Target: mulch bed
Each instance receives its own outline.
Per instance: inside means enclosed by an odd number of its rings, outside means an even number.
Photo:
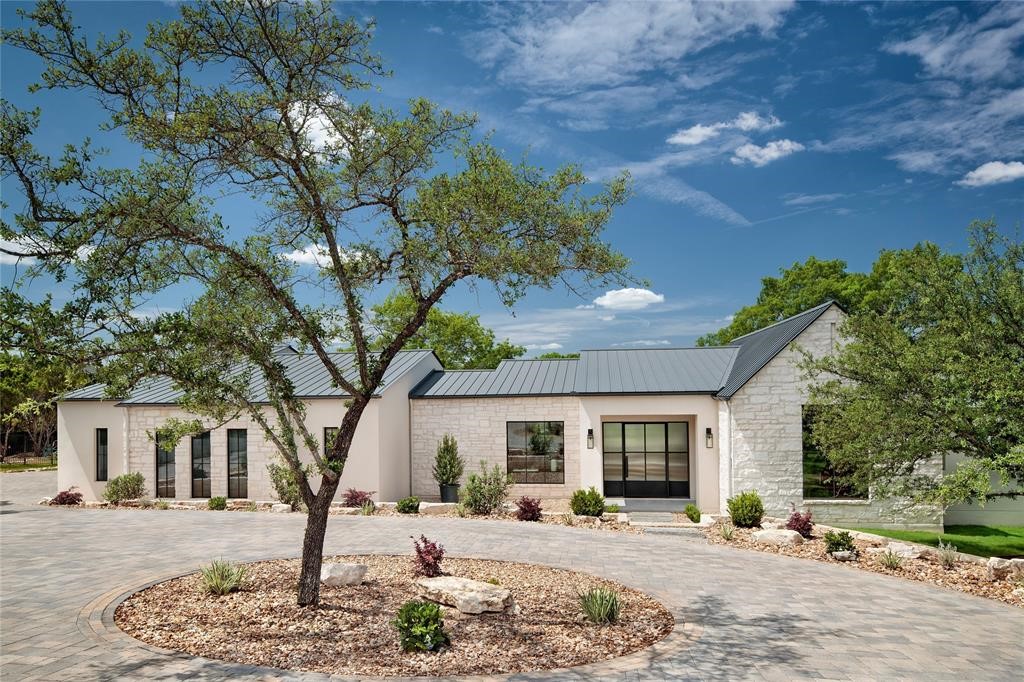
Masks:
[[[755,543],[752,538],[753,533],[760,529],[735,528],[732,540],[726,541],[720,536],[720,528],[723,522],[719,522],[705,529],[706,538],[712,543],[845,565],[855,568],[927,583],[941,587],[999,601],[1015,606],[1024,607],[1024,594],[1013,592],[1020,587],[1011,580],[988,581],[985,565],[961,561],[951,570],[944,569],[936,558],[904,559],[900,569],[891,569],[884,566],[879,555],[867,552],[870,547],[886,547],[887,542],[854,539],[859,554],[857,561],[840,562],[827,554],[822,532],[815,529],[813,537],[798,545],[772,545]]]
[[[350,587],[322,587],[320,606],[299,608],[294,601],[299,569],[298,559],[249,563],[243,591],[220,597],[204,595],[197,573],[165,582],[132,595],[116,609],[115,621],[123,631],[149,644],[201,656],[247,664],[342,675],[388,676],[492,674],[521,672],[575,666],[622,656],[646,647],[667,636],[673,627],[673,617],[661,604],[645,594],[595,576],[535,565],[473,559],[445,558],[445,573],[484,581],[494,579],[511,591],[520,612],[469,616],[444,606],[445,626],[453,645],[438,653],[402,653],[392,620],[403,601],[417,598],[410,556],[339,556],[324,561],[351,561],[369,565],[363,585]],[[623,606],[618,624],[595,626],[582,618],[576,593],[600,585],[618,590]]]

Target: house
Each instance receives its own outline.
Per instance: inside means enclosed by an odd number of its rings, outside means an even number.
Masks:
[[[438,442],[446,432],[455,435],[469,473],[479,469],[480,461],[506,469],[516,482],[512,493],[549,499],[569,497],[575,489],[594,486],[608,498],[628,502],[640,498],[695,503],[707,514],[724,511],[727,499],[743,490],[757,490],[769,515],[785,515],[792,504],[812,510],[819,522],[930,528],[942,524],[938,508],[900,505],[891,500],[858,499],[829,478],[827,462],[804,436],[813,411],[806,409],[806,383],[798,364],[801,349],[816,355],[833,352],[843,311],[831,301],[737,339],[723,347],[583,351],[578,359],[506,360],[493,370],[445,370],[431,350],[404,351],[397,357],[359,424],[341,486],[375,491],[378,500],[393,501],[410,494],[431,500],[439,495],[430,471]],[[168,417],[187,417],[175,404],[179,393],[168,379],[148,382],[123,401],[103,400],[103,386],[95,385],[73,392],[58,404],[59,486],[79,486],[87,500],[100,498],[106,479],[127,471],[144,472],[151,495],[188,500],[218,495],[266,501],[274,496],[265,465],[276,456],[257,425],[245,418],[180,441],[172,451],[153,441],[152,434]],[[340,420],[346,398],[332,383],[315,356],[284,349],[281,356],[307,408],[306,426],[323,441]],[[356,372],[350,355],[336,355],[345,372]]]

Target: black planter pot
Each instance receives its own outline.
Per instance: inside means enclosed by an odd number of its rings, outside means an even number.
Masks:
[[[459,485],[457,484],[451,485],[441,484],[440,489],[441,501],[447,503],[458,503],[458,495]]]

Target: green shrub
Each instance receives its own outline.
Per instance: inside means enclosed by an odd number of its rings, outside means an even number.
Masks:
[[[156,500],[155,505],[156,509],[161,510],[165,510],[169,509],[169,503],[165,500]]]
[[[456,439],[450,434],[445,434],[438,444],[432,471],[435,481],[440,485],[455,485],[459,483],[464,471],[464,462],[458,452],[458,445]]]
[[[686,505],[684,512],[687,517],[691,522],[695,523],[699,523],[701,518],[701,513],[698,507],[695,504],[691,503]]]
[[[139,471],[118,476],[110,480],[105,487],[103,494],[104,499],[111,503],[116,505],[130,499],[138,499],[146,496],[145,480],[143,475]]]
[[[399,500],[396,504],[397,511],[402,514],[415,514],[419,513],[420,499],[415,496],[411,496]]]
[[[959,558],[957,546],[953,544],[949,544],[945,543],[940,539],[938,544],[937,553],[940,563],[944,569],[949,570],[954,569]]]
[[[440,607],[432,602],[411,600],[404,603],[400,608],[396,618],[391,622],[399,632],[400,645],[403,651],[436,651],[450,643],[450,639],[443,629],[444,623]]]
[[[888,569],[897,570],[901,568],[903,563],[903,557],[891,550],[887,550],[886,552],[880,554],[879,557],[881,564]]]
[[[376,510],[376,504],[371,500],[367,500],[369,501],[364,502],[360,508],[360,514],[364,516],[369,516],[374,514]]]
[[[832,530],[825,532],[824,539],[826,546],[826,551],[830,553],[842,551],[856,552],[856,548],[851,534],[847,531],[841,531],[837,532]]]
[[[730,541],[733,539],[735,530],[734,526],[730,524],[724,524],[719,527],[719,533],[722,538],[726,541]]]
[[[290,505],[293,510],[300,510],[303,505],[299,484],[291,468],[286,464],[271,462],[266,466],[274,489],[278,499],[281,503]],[[308,465],[302,468],[308,477],[311,472],[312,468]]]
[[[218,511],[225,510],[227,507],[227,498],[222,496],[214,496],[209,499],[207,505],[208,509]]]
[[[606,504],[604,508],[604,512],[610,514],[616,514],[620,512],[620,506],[616,504]]]
[[[600,493],[593,486],[586,490],[580,489],[575,491],[570,500],[570,508],[575,515],[596,517],[602,515],[605,509],[605,497]]]
[[[256,512],[258,509],[257,503],[251,501],[247,503],[244,508],[244,511],[249,512]]]
[[[610,589],[600,587],[591,589],[579,595],[579,603],[586,618],[590,621],[597,624],[605,624],[617,622],[620,614],[621,605],[618,593]]]
[[[246,572],[245,566],[236,566],[227,561],[219,560],[214,560],[211,565],[200,569],[203,586],[207,593],[215,595],[224,595],[241,589]]]
[[[502,471],[498,465],[494,465],[493,469],[488,473],[486,461],[481,460],[481,473],[470,474],[465,484],[460,491],[460,501],[470,513],[478,515],[487,515],[500,508],[507,498],[513,483],[511,477]]]
[[[729,499],[727,503],[728,509],[734,525],[745,528],[751,528],[759,526],[764,514],[764,508],[760,496],[754,491],[745,491],[734,497]]]

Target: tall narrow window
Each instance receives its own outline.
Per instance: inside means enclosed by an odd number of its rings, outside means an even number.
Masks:
[[[339,431],[339,427],[324,427],[324,455],[326,456],[332,447]]]
[[[175,453],[174,448],[169,446],[159,432],[156,437],[156,496],[162,498],[175,498]]]
[[[192,470],[192,498],[207,498],[211,496],[210,476],[211,472],[211,448],[210,433],[208,432],[192,438],[191,458]]]
[[[108,475],[108,430],[105,428],[98,428],[95,430],[96,444],[96,481],[107,481]]]
[[[228,498],[247,498],[247,431],[243,429],[230,429],[227,431],[228,441]]]

